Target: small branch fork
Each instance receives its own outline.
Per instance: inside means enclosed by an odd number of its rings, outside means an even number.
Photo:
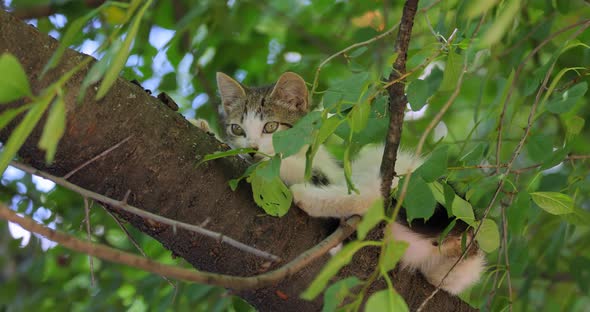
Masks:
[[[389,107],[390,119],[385,147],[380,169],[382,179],[381,188],[381,192],[384,199],[384,206],[390,216],[391,214],[391,187],[393,178],[396,174],[395,169],[395,165],[397,157],[397,153],[400,143],[404,112],[407,105],[407,99],[405,95],[405,85],[404,81],[399,81],[390,85],[387,89],[389,96]],[[393,81],[404,75],[406,68],[407,53],[415,15],[417,11],[418,0],[407,0],[404,6],[402,17],[399,28],[395,49],[398,54],[397,58],[393,66],[393,70],[389,77],[389,81]]]
[[[198,271],[164,264],[126,252],[103,245],[81,240],[77,238],[52,229],[36,222],[30,218],[20,216],[4,204],[0,202],[0,218],[16,223],[27,230],[44,236],[51,240],[56,242],[67,248],[106,260],[131,266],[163,276],[185,281],[210,284],[238,290],[256,289],[271,285],[291,276],[325,254],[347,237],[354,231],[360,219],[358,216],[350,218],[333,233],[321,242],[278,269],[262,274],[249,277],[242,277]]]

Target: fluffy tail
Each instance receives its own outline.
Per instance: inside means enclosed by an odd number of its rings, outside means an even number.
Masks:
[[[401,260],[402,267],[409,269],[418,269],[432,285],[436,286],[440,285],[442,289],[454,295],[458,294],[478,281],[485,268],[485,258],[484,253],[473,244],[467,252],[465,257],[457,263],[463,252],[461,242],[463,233],[459,232],[452,233],[443,240],[441,245],[439,245],[439,236],[434,236],[428,237],[422,234],[417,233],[399,222],[395,222],[392,226],[393,239],[405,241],[409,244],[408,248]],[[468,236],[467,243],[473,239],[469,232],[464,233]]]

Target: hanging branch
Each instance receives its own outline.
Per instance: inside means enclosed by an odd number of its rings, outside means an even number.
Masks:
[[[397,157],[397,152],[400,144],[404,113],[407,103],[407,99],[405,95],[405,81],[398,81],[387,88],[389,96],[389,107],[390,119],[385,147],[380,170],[382,179],[381,188],[381,192],[384,199],[384,206],[389,216],[392,212],[391,207],[391,198],[390,194],[393,177],[396,175],[395,168],[395,164]],[[409,0],[405,3],[399,28],[396,44],[394,49],[398,54],[397,58],[393,66],[393,70],[389,77],[388,81],[393,81],[404,75],[406,68],[407,53],[415,15],[417,11],[418,0]]]

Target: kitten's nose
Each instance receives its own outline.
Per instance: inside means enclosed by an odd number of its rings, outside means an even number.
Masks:
[[[256,154],[256,152],[250,152],[252,153],[247,153],[253,158],[254,158]],[[253,147],[251,148],[255,150],[258,151],[258,147]]]

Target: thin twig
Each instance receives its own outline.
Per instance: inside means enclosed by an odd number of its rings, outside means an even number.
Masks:
[[[85,218],[86,227],[87,233],[87,240],[91,242],[91,233],[90,216],[89,212],[90,210],[90,206],[88,198],[84,198]],[[93,257],[89,255],[88,257],[89,259],[89,266],[91,278],[91,285],[93,288],[96,284],[95,283],[94,266]]]
[[[20,216],[4,204],[0,202],[0,218],[16,223],[28,231],[42,235],[49,239],[58,243],[67,248],[106,260],[131,266],[153,273],[185,281],[210,284],[238,290],[255,289],[271,285],[291,276],[322,256],[352,233],[353,233],[360,219],[357,215],[351,218],[333,233],[321,242],[278,269],[250,277],[243,277],[197,271],[161,263],[103,245],[85,241],[42,225],[27,217]]]
[[[102,152],[96,156],[77,167],[62,177],[65,179],[68,179],[74,174],[78,171],[92,163],[100,158],[101,158],[105,156],[114,150],[119,147],[133,137],[133,135],[132,134],[115,145]]]
[[[236,240],[219,233],[211,231],[201,227],[171,219],[137,208],[128,204],[123,201],[116,200],[80,187],[62,178],[54,176],[18,162],[12,162],[11,165],[28,173],[40,176],[50,180],[57,184],[73,191],[83,196],[112,206],[133,214],[169,225],[175,228],[182,228],[214,239],[232,246],[238,249],[275,262],[281,260],[279,257],[247,245]]]

